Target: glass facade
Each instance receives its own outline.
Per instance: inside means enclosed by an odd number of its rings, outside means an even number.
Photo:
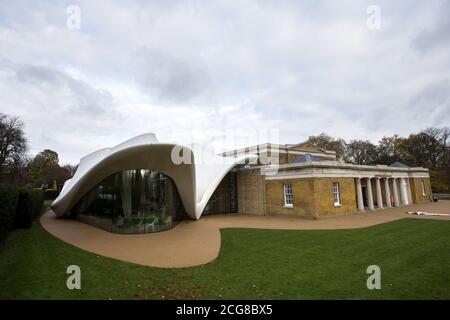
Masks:
[[[146,169],[139,169],[135,170],[126,170],[112,175],[101,182],[80,199],[76,205],[71,209],[70,215],[81,221],[114,233],[149,233],[167,230],[173,227],[178,219],[183,218],[186,214],[175,185],[171,178],[159,172]]]

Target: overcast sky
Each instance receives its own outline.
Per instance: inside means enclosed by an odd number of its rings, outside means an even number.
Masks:
[[[80,157],[99,148],[114,145],[141,133],[154,132],[160,141],[220,140],[223,135],[248,129],[279,130],[279,143],[297,143],[322,132],[346,139],[368,139],[376,143],[383,135],[406,135],[429,126],[450,126],[450,1],[229,1],[39,1],[1,0],[0,5],[0,112],[18,116],[23,120],[32,155],[48,147],[58,152],[62,163],[77,163]],[[368,5],[377,5],[381,11],[380,29],[368,28]],[[67,11],[70,4],[80,7],[80,29],[74,23]]]

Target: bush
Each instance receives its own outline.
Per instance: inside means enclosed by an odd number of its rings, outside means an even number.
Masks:
[[[31,227],[33,220],[38,217],[41,212],[43,207],[43,203],[44,199],[43,192],[40,190],[25,188],[19,188],[18,193],[18,201],[15,214],[14,225],[15,228],[27,228]]]
[[[53,191],[47,190],[49,191],[45,191],[44,196],[45,194],[45,200],[55,200],[57,198],[58,194],[58,192],[57,191]]]
[[[44,205],[44,199],[45,201],[44,192],[41,190],[34,190],[35,199],[34,218],[39,217],[42,212]]]
[[[33,206],[34,202],[33,199],[34,195],[31,189],[23,188],[18,188],[18,200],[15,214],[14,225],[15,228],[27,228],[31,227],[32,222],[34,214],[34,210]]]
[[[16,187],[10,186],[0,184],[0,242],[4,241],[11,230],[13,226],[15,213],[18,199],[18,191]]]
[[[430,178],[431,182],[432,190],[435,193],[450,193],[450,172],[446,172],[445,170],[433,169],[435,170],[430,170]]]

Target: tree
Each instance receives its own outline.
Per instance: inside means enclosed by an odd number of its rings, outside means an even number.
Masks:
[[[12,163],[8,167],[8,172],[9,172],[8,176],[4,179],[6,183],[18,186],[23,186],[28,183],[29,167],[30,169],[31,159],[27,156],[22,157],[15,157]]]
[[[375,163],[378,154],[377,147],[368,140],[353,140],[347,144],[347,148],[345,156],[345,160],[351,163],[361,165],[370,165]]]
[[[71,171],[64,167],[58,165],[50,168],[49,167],[48,176],[48,181],[53,182],[51,181],[56,180],[58,186],[63,185],[65,181],[71,178],[72,176]]]
[[[13,117],[5,115],[0,113],[0,174],[8,173],[7,167],[8,167],[15,163],[16,164],[25,157],[28,147],[23,128],[23,124],[18,117]]]
[[[77,165],[66,164],[62,166],[64,168],[70,173],[70,177],[72,177],[75,173],[78,167],[78,165]]]
[[[59,166],[59,161],[58,154],[54,151],[47,149],[37,154],[31,163],[30,169],[29,180],[34,186],[39,187],[43,185],[51,183],[52,180],[56,178],[55,175],[55,171]]]
[[[398,136],[399,135],[395,135],[390,137],[384,137],[379,141],[378,146],[378,153],[377,157],[376,162],[380,164],[390,165],[396,161],[404,162],[408,162],[408,156],[405,151],[405,145],[406,139]]]
[[[344,157],[346,150],[346,142],[342,139],[338,138],[336,139],[324,133],[319,134],[321,135],[315,136],[310,136],[306,142],[307,142],[321,149],[335,151],[336,153],[337,160],[342,160]]]
[[[414,135],[410,135],[408,147],[411,154],[414,159],[414,164],[424,166],[430,169],[431,182],[433,191],[446,193],[450,192],[450,143],[449,139],[450,135],[450,128],[446,127],[442,128],[432,128],[424,129],[421,133]]]
[[[439,128],[435,128],[431,127],[426,129],[422,132],[428,135],[434,139],[433,143],[429,146],[428,153],[430,157],[430,162],[435,163],[435,167],[445,167],[449,166],[449,162],[450,152],[449,154],[450,146],[450,127]]]
[[[441,150],[440,145],[438,140],[431,135],[425,132],[421,132],[417,134],[410,134],[405,143],[405,150],[409,157],[408,161],[410,165],[415,166],[423,166],[429,168],[436,168],[440,157],[440,154],[439,150]]]

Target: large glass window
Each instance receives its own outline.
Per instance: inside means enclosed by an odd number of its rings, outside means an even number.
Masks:
[[[109,176],[90,191],[72,208],[71,215],[84,222],[114,233],[148,233],[166,230],[172,228],[175,221],[184,216],[185,212],[174,183],[169,177],[159,172],[146,169],[126,170]]]

